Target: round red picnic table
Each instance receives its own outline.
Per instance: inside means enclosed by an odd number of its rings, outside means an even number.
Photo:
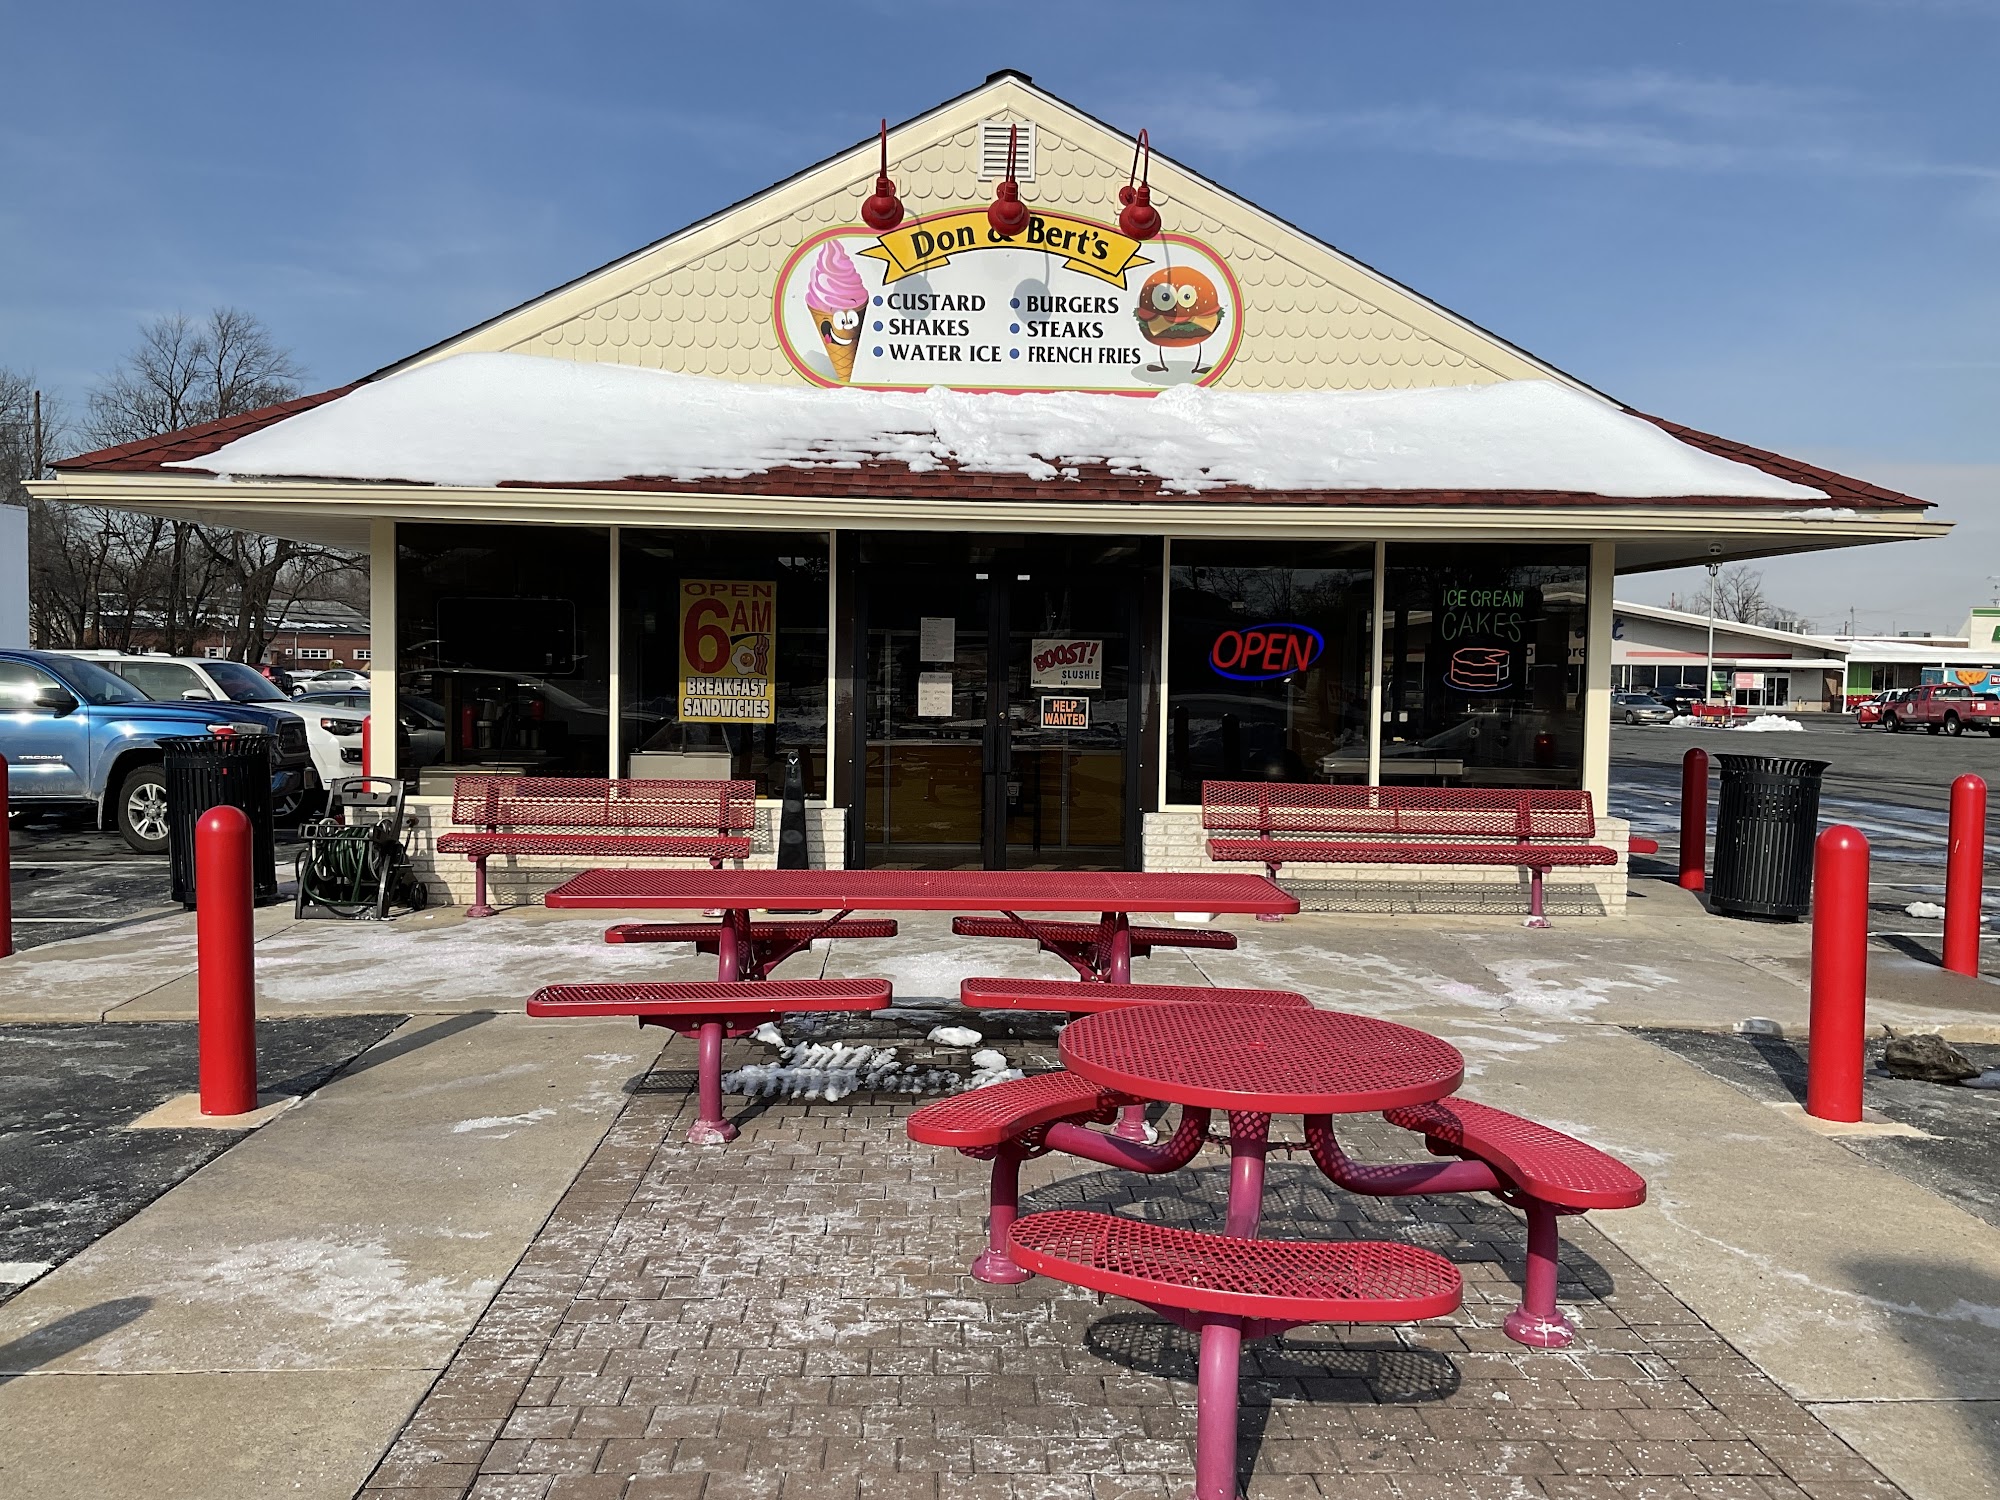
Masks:
[[[1463,1057],[1447,1042],[1408,1026],[1344,1012],[1177,1002],[1107,1011],[1074,1021],[1063,1031],[1058,1048],[1065,1067],[1083,1078],[1138,1097],[1230,1112],[1232,1161],[1227,1233],[1254,1237],[1260,1215],[1264,1157],[1273,1114],[1316,1116],[1373,1112],[1435,1100],[1452,1094],[1463,1080]]]

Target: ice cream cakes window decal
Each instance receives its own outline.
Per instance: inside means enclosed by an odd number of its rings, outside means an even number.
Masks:
[[[780,270],[771,311],[781,347],[792,368],[815,385],[889,390],[1062,391],[1150,394],[1175,386],[1211,384],[1224,371],[1242,339],[1241,291],[1222,257],[1191,237],[1164,234],[1142,244],[1107,224],[1035,208],[1024,231],[1010,240],[997,237],[982,207],[951,209],[878,234],[853,226],[818,232],[800,244]]]
[[[1255,682],[1287,677],[1310,668],[1324,651],[1324,638],[1317,629],[1296,623],[1270,623],[1239,630],[1224,630],[1210,646],[1209,665],[1220,676],[1234,681]]]

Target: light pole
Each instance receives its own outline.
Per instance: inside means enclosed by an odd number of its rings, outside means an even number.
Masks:
[[[1707,653],[1704,702],[1712,701],[1714,694],[1714,644],[1716,601],[1720,563],[1711,562],[1706,565],[1709,578],[1707,597]]]

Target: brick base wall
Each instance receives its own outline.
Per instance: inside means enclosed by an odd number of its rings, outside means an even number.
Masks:
[[[556,856],[495,856],[487,860],[489,901],[500,907],[530,904],[574,874],[588,868],[707,868],[705,858]],[[409,798],[405,808],[418,822],[411,839],[412,862],[425,882],[432,905],[469,905],[473,899],[474,877],[471,861],[462,854],[438,854],[435,839],[452,830],[450,797]],[[808,864],[814,868],[839,867],[844,856],[845,809],[807,803],[806,812]],[[751,857],[731,865],[736,868],[775,868],[781,804],[759,802]]]
[[[1529,872],[1506,867],[1395,865],[1290,864],[1282,867],[1279,884],[1299,897],[1305,910],[1376,912],[1492,912],[1525,914],[1529,909]],[[1617,865],[1551,871],[1544,883],[1545,907],[1553,915],[1624,915],[1626,903],[1630,824],[1625,820],[1600,816],[1594,841],[1617,851]],[[1143,836],[1143,868],[1150,871],[1265,873],[1262,864],[1211,861],[1198,808],[1146,814]]]

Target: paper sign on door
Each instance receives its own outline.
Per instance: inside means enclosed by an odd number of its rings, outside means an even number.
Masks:
[[[1045,687],[1072,690],[1095,690],[1103,687],[1103,643],[1102,639],[1036,638],[1031,641],[1031,687]]]

